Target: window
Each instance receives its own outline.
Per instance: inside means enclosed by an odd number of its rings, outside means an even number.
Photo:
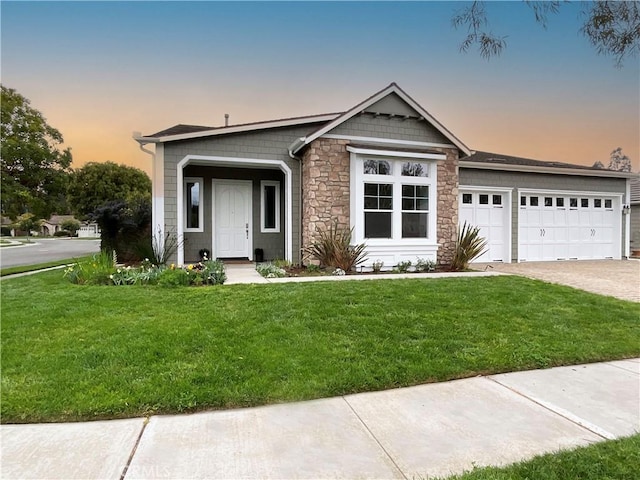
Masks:
[[[429,192],[429,187],[425,185],[402,185],[402,238],[426,238],[428,230]]]
[[[280,183],[276,181],[261,181],[261,233],[280,233]]]
[[[553,198],[551,197],[544,197],[544,205],[545,207],[549,207],[553,206]]]
[[[489,202],[489,196],[486,194],[480,194],[479,197],[479,204],[483,205],[487,205]]]
[[[462,203],[465,204],[472,204],[472,194],[466,193],[464,193],[462,197]]]
[[[577,208],[578,205],[577,198],[570,198],[570,208]]]
[[[602,199],[594,199],[594,208],[601,208],[602,206]]]
[[[393,184],[384,184],[364,183],[364,229],[366,238],[392,238],[392,233],[393,190]]]
[[[437,170],[434,162],[421,157],[409,158],[403,155],[396,158],[391,155],[359,156],[352,152],[351,173],[351,199],[353,208],[352,219],[354,230],[353,242],[365,242],[373,248],[395,245],[406,244],[414,246],[424,244],[435,248],[436,241],[437,181]],[[476,201],[474,194],[467,192],[460,195],[463,203],[472,203]],[[443,155],[434,155],[434,160],[440,160]]]
[[[492,195],[492,204],[495,205],[502,205],[502,195]]]
[[[203,178],[186,177],[184,180],[184,193],[185,197],[184,202],[184,217],[185,221],[184,228],[184,232],[203,232]]]
[[[556,207],[564,207],[564,198],[562,197],[557,197],[556,200]]]
[[[401,176],[425,177],[429,176],[428,175],[428,164],[424,163],[416,162],[406,162],[402,164],[402,169]]]
[[[581,201],[581,207],[584,208],[588,208],[589,206],[589,199],[587,198],[582,198]]]
[[[520,205],[522,206],[526,206],[526,196],[521,196],[520,201]]]
[[[605,199],[604,204],[605,202],[605,208],[609,208],[608,209],[612,208],[612,200],[610,199]]]
[[[538,197],[536,196],[532,196],[529,198],[529,202],[530,206],[538,206]]]
[[[364,174],[385,175],[391,175],[391,164],[389,161],[381,160],[376,160],[368,159],[364,161]]]

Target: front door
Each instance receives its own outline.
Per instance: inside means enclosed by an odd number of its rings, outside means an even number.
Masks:
[[[251,258],[251,197],[252,181],[234,181],[214,180],[214,216],[213,220],[214,232],[214,250],[216,258]]]

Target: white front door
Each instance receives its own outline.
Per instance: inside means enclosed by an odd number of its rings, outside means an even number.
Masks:
[[[251,191],[252,181],[236,181],[214,180],[213,184],[214,198],[213,236],[214,250],[216,258],[251,258],[252,229],[251,220],[251,206],[252,198]]]

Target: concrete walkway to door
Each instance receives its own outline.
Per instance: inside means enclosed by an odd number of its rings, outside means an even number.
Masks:
[[[616,297],[625,300],[640,302],[640,260],[634,259],[627,260],[589,260],[537,262],[473,264],[471,268],[479,270],[487,270],[529,277],[553,283],[562,284],[599,294]]]

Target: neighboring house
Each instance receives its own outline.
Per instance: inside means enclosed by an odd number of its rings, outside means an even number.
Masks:
[[[65,221],[71,220],[75,220],[74,215],[57,215],[53,214],[48,220],[42,220],[41,225],[40,231],[41,235],[46,236],[53,236],[57,232],[63,230],[62,225]]]
[[[631,251],[634,257],[640,257],[640,177],[636,175],[636,178],[633,178],[630,183],[630,245]]]
[[[148,136],[133,135],[142,149],[153,156],[153,231],[175,232],[181,241],[174,262],[197,261],[199,249],[208,248],[216,258],[254,258],[255,249],[261,249],[266,259],[284,258],[298,263],[319,231],[328,229],[334,222],[353,229],[353,242],[367,244],[368,264],[381,260],[388,267],[405,260],[428,259],[447,264],[452,260],[459,223],[466,221],[478,226],[489,242],[489,250],[480,260],[504,262],[567,259],[618,258],[628,255],[629,222],[623,218],[623,205],[628,204],[628,174],[556,162],[544,162],[472,150],[394,83],[345,112],[218,127],[179,125]],[[144,144],[155,144],[155,153],[144,148]]]

